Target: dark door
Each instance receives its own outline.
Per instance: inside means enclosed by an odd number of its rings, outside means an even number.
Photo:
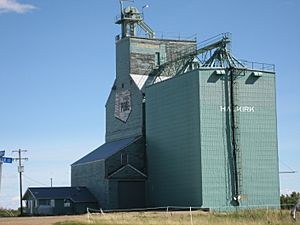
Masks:
[[[143,181],[119,181],[118,184],[119,204],[119,208],[122,209],[145,208],[145,182]]]

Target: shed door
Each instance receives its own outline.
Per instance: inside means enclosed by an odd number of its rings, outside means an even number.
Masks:
[[[145,182],[143,181],[119,181],[118,184],[119,204],[119,209],[138,208],[144,208],[145,206]]]

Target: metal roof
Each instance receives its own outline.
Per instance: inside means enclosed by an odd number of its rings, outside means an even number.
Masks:
[[[104,144],[99,147],[85,156],[74,163],[73,162],[72,166],[85,163],[101,160],[106,159],[112,155],[116,153],[120,150],[126,147],[134,142],[140,138],[142,137],[140,136],[138,137],[134,137],[123,139],[120,140],[107,143]]]
[[[31,188],[32,187],[28,188],[25,194],[24,195],[23,199],[26,199],[26,196],[30,193],[36,199],[69,199],[74,202],[76,203],[83,202],[98,202],[95,198],[86,187],[35,187]]]

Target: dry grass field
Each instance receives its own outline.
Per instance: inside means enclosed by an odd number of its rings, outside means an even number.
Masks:
[[[91,224],[100,225],[300,225],[300,214],[298,215],[299,220],[295,222],[291,219],[287,210],[246,210],[241,212],[227,213],[216,213],[196,211],[192,211],[192,218],[189,212],[141,212],[119,213],[114,213],[94,214],[90,215],[88,221],[88,215],[76,216],[62,216],[40,217],[22,217],[0,218],[0,225],[87,225]]]
[[[89,221],[86,216],[85,221],[73,221],[56,223],[56,225],[85,225],[89,224],[102,225],[300,225],[300,214],[299,217],[299,221],[293,221],[289,215],[289,211],[271,210],[246,210],[241,212],[227,213],[211,213],[196,211],[192,212],[192,217],[189,212],[142,212],[120,213],[108,213],[95,215],[91,215]]]

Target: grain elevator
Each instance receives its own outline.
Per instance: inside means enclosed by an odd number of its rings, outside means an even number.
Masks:
[[[99,207],[106,209],[142,208],[153,207],[180,206],[227,210],[236,207],[256,208],[267,207],[279,207],[278,148],[277,143],[275,71],[274,65],[241,61],[234,57],[231,51],[231,34],[225,33],[199,43],[194,39],[179,39],[157,38],[151,27],[144,22],[143,15],[136,7],[124,5],[125,1],[120,1],[121,14],[115,23],[121,25],[121,34],[116,37],[116,77],[106,104],[106,132],[105,143],[71,165],[71,186],[86,186],[98,200]],[[140,35],[137,31],[144,31]]]

